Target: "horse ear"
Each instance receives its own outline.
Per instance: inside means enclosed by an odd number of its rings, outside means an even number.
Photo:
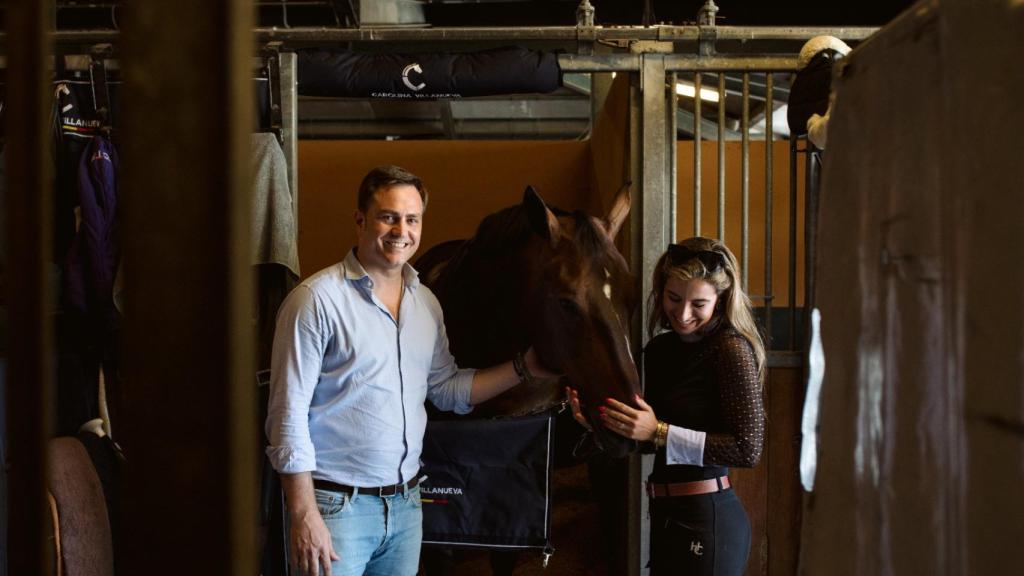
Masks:
[[[527,186],[523,198],[522,205],[526,212],[532,229],[551,242],[552,247],[556,247],[560,237],[560,225],[556,216],[546,205],[532,186]]]
[[[604,221],[605,230],[610,240],[614,241],[623,224],[628,216],[631,206],[631,197],[630,190],[631,182],[627,182],[619,191],[614,201],[613,205]]]

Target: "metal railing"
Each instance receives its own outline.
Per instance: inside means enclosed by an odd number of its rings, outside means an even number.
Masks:
[[[785,141],[775,134],[775,76],[777,69],[757,70],[745,62],[737,66],[741,90],[737,98],[730,100],[733,110],[738,99],[740,151],[738,160],[730,162],[726,144],[730,130],[726,116],[727,78],[737,76],[736,68],[724,66],[716,71],[708,71],[703,67],[673,70],[678,77],[691,78],[694,91],[692,128],[693,141],[692,164],[692,235],[701,235],[705,211],[715,212],[715,238],[725,241],[729,224],[735,226],[736,220],[728,217],[727,206],[740,205],[739,230],[728,229],[730,238],[740,237],[738,243],[730,246],[739,258],[744,287],[762,314],[762,325],[771,349],[777,352],[797,352],[803,347],[799,334],[802,324],[799,286],[800,274],[804,273],[806,292],[810,291],[805,263],[799,259],[800,227],[808,225],[800,217],[800,198],[807,186],[802,183],[811,172],[800,170],[799,156],[807,150],[798,146],[802,139],[791,138],[788,177],[788,212],[785,231],[788,253],[782,256],[788,262],[782,296],[786,303],[782,311],[774,306],[780,299],[773,285],[778,279],[773,274],[777,254],[772,250],[781,215],[774,210],[776,169],[774,165],[776,143]],[[706,106],[700,96],[702,90],[707,90],[704,74],[715,74],[714,88],[720,100],[710,115],[717,119],[717,130],[709,134],[702,126],[705,122]],[[716,173],[711,206],[705,201],[704,194],[707,184],[701,176],[706,154],[701,142],[714,141]],[[763,129],[755,137],[751,133],[751,84],[763,78]],[[764,141],[763,174],[751,175],[751,141],[755,139]],[[752,262],[759,247],[764,250],[759,254],[762,260],[762,289],[757,293],[750,293]],[[759,200],[763,209],[763,234],[757,239],[752,229],[752,204]],[[773,354],[773,365],[792,365],[800,361],[785,354]],[[752,198],[752,178],[763,177],[762,198]],[[784,325],[778,326],[779,312],[784,312]]]

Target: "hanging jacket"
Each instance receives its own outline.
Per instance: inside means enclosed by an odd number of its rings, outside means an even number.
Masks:
[[[120,255],[119,226],[117,215],[117,175],[118,159],[112,143],[103,136],[94,136],[80,160],[78,175],[78,207],[76,211],[76,233],[67,256],[65,304],[68,310],[94,316],[101,327],[112,328],[116,317],[112,297],[114,279]]]

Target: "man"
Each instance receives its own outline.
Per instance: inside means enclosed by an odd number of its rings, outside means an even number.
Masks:
[[[291,563],[302,576],[336,572],[347,575],[411,576],[417,573],[422,530],[419,490],[419,459],[426,422],[425,398],[442,409],[463,413],[517,384],[520,379],[511,362],[482,370],[459,370],[449,352],[440,304],[407,263],[418,247],[427,194],[419,178],[395,165],[372,169],[361,183],[355,217],[358,244],[342,261],[311,276],[290,294],[278,312],[271,367],[271,392],[266,426],[270,444],[266,452],[282,479],[289,510]],[[543,374],[531,349],[526,355],[526,366]]]

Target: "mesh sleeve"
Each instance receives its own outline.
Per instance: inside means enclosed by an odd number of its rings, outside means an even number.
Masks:
[[[720,344],[716,355],[714,369],[719,384],[721,411],[727,433],[709,433],[706,438],[704,457],[704,466],[715,465],[738,467],[753,467],[758,463],[764,444],[765,417],[756,358],[752,347],[741,335],[726,337]]]

